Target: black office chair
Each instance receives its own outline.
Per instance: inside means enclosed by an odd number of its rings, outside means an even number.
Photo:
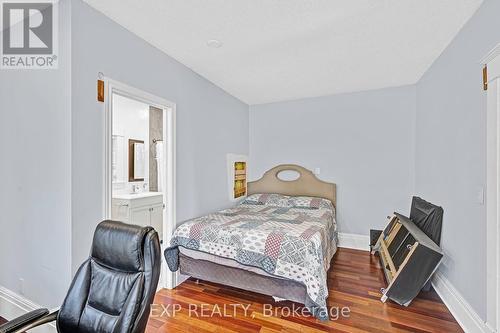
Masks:
[[[58,333],[98,332],[103,333],[141,333],[145,330],[150,311],[150,307],[156,291],[160,273],[160,245],[157,232],[152,227],[141,227],[113,221],[103,221],[98,225],[94,234],[93,243],[90,257],[79,267],[60,310],[51,313],[46,309],[36,310],[6,323],[0,326],[0,333],[15,333],[22,332],[49,322],[56,321]]]

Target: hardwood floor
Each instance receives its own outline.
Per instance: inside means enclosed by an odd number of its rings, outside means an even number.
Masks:
[[[277,303],[270,297],[242,290],[202,281],[198,283],[190,279],[173,290],[164,289],[158,292],[155,298],[155,307],[149,320],[146,332],[150,333],[171,332],[228,332],[247,333],[305,332],[309,333],[320,332],[464,332],[434,291],[420,293],[408,308],[403,307],[389,301],[385,304],[380,302],[380,289],[386,284],[377,257],[370,256],[368,252],[346,249],[339,249],[333,260],[328,278],[329,294],[328,305],[334,309],[348,307],[350,312],[348,317],[339,316],[337,320],[322,322],[308,316],[288,316],[282,309],[300,305],[289,301]],[[265,316],[264,304],[271,304],[277,313],[273,316]],[[249,308],[246,312],[242,306],[231,306],[237,303]],[[223,311],[225,304],[227,312]],[[210,317],[211,312],[216,315]]]
[[[0,325],[6,322],[7,320],[2,317],[0,317]]]

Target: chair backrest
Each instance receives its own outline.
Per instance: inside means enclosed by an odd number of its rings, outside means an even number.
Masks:
[[[93,332],[110,333],[123,333],[127,332],[140,333],[144,332],[150,312],[150,307],[156,291],[160,273],[160,247],[158,235],[152,227],[141,227],[113,221],[103,221],[98,226],[94,235],[90,258],[81,265],[74,278],[58,315],[57,322],[58,332],[63,333]]]

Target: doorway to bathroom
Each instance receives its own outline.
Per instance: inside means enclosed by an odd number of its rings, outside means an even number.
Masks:
[[[104,195],[105,218],[143,226],[152,226],[158,232],[163,250],[169,242],[175,225],[175,105],[176,104],[113,80],[107,79],[104,85],[108,87],[105,91],[105,182]],[[159,288],[173,288],[176,279],[174,274],[168,271],[163,259],[162,264]]]

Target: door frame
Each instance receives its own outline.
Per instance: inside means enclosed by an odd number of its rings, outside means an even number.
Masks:
[[[165,203],[165,213],[163,217],[163,241],[162,250],[165,245],[170,243],[170,239],[176,224],[176,104],[167,100],[107,77],[101,77],[105,84],[104,101],[104,184],[103,192],[104,194],[104,216],[107,220],[111,218],[112,205],[112,140],[113,102],[112,95],[116,94],[145,103],[149,105],[163,110],[163,130],[164,154],[167,163],[166,172],[163,183]],[[159,288],[165,288],[172,289],[176,284],[177,275],[167,269],[165,261],[161,259],[162,265],[161,273],[162,278],[159,282]]]
[[[500,319],[500,43],[495,48],[486,55],[480,62],[487,67],[487,137],[487,160],[486,205],[487,227],[487,272],[486,276],[487,294],[487,303],[486,324],[491,331],[498,332],[500,327],[499,323]]]

